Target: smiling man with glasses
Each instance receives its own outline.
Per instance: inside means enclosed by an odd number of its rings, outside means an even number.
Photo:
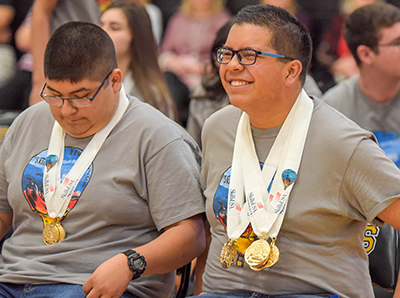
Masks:
[[[318,298],[316,297],[374,298],[369,272],[368,260],[362,239],[368,222],[380,224],[384,221],[400,230],[400,171],[385,155],[376,143],[371,133],[363,130],[334,109],[320,100],[310,98],[303,88],[312,50],[311,39],[304,25],[284,9],[269,5],[257,5],[244,7],[235,17],[224,46],[216,50],[216,58],[220,64],[220,77],[232,105],[223,108],[208,118],[202,131],[204,191],[211,243],[208,252],[198,259],[198,264],[205,263],[201,298]],[[195,271],[203,272],[201,266]]]
[[[204,203],[200,187],[200,154],[198,146],[182,128],[153,107],[125,94],[121,71],[117,66],[114,45],[108,34],[97,25],[83,22],[70,22],[58,27],[48,42],[44,58],[44,72],[46,81],[40,93],[44,101],[37,103],[22,113],[10,128],[0,151],[0,238],[12,227],[13,233],[4,243],[0,265],[0,297],[28,297],[77,298],[119,297],[128,298],[146,297],[159,298],[172,297],[175,289],[175,270],[189,263],[205,249],[205,241],[203,215]]]

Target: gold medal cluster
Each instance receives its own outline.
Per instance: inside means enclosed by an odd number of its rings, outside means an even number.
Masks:
[[[60,220],[57,219],[46,225],[45,226],[42,233],[43,239],[46,245],[52,245],[57,243],[60,241],[64,240],[66,236],[65,228],[61,225]]]
[[[278,248],[275,244],[276,239],[272,240],[270,245],[266,239],[260,239],[253,242],[247,249],[245,253],[245,260],[251,269],[255,271],[260,271],[266,268],[273,266],[279,259],[280,254]],[[237,248],[233,240],[229,240],[229,241],[225,243],[222,249],[220,259],[223,268],[229,268],[235,261],[237,257]]]

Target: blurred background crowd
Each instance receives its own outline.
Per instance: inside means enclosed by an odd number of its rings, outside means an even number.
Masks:
[[[343,37],[343,25],[347,16],[358,7],[384,0],[169,0],[131,0],[122,2],[133,2],[145,8],[146,16],[140,10],[127,6],[120,1],[104,0],[69,1],[63,0],[0,0],[0,110],[3,114],[8,111],[21,111],[40,100],[39,92],[44,83],[43,70],[43,53],[48,38],[58,25],[71,20],[80,20],[94,22],[102,26],[112,37],[117,51],[118,63],[124,74],[124,84],[129,93],[154,106],[189,130],[198,143],[203,120],[214,111],[229,103],[218,77],[218,66],[213,58],[214,48],[223,45],[228,28],[227,21],[245,5],[264,3],[281,6],[296,16],[308,27],[313,40],[313,58],[308,72],[315,91],[314,96],[320,96],[341,81],[359,72]],[[400,6],[400,0],[387,0],[391,5]],[[219,32],[220,29],[226,24],[225,32]]]

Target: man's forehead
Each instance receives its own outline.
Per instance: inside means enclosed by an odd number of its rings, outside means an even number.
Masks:
[[[241,24],[234,24],[231,29],[229,33],[226,41],[225,46],[233,48],[237,50],[237,47],[243,48],[250,47],[250,48],[255,47],[264,48],[270,45],[271,33],[266,27],[248,23]]]
[[[398,40],[400,39],[400,22],[398,22],[391,26],[392,27],[381,28],[379,32],[379,40],[388,42]]]
[[[71,93],[91,90],[94,86],[94,84],[98,84],[98,82],[93,81],[86,79],[83,80],[78,82],[72,82],[69,80],[61,80],[63,81],[55,80],[48,80],[47,78],[46,82],[47,84],[47,88],[52,91],[62,93]]]

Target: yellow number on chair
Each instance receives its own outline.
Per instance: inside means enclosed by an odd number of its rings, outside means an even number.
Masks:
[[[380,229],[369,224],[368,225],[364,234],[364,238],[363,245],[368,255],[375,249],[376,241],[377,243],[377,238],[379,234]]]

